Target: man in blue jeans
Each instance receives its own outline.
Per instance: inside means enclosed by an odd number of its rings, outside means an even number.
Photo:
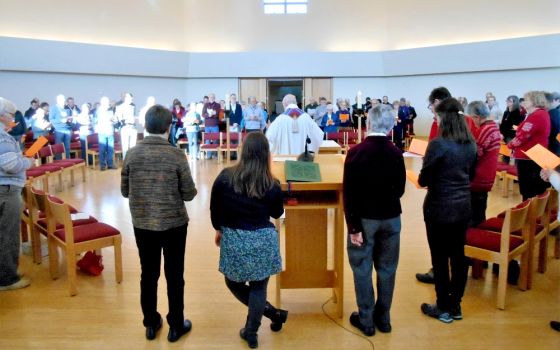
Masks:
[[[72,131],[72,117],[65,108],[65,104],[66,100],[64,95],[58,95],[56,98],[56,103],[50,111],[49,116],[50,121],[55,130],[55,144],[64,144],[66,154],[66,158],[70,158],[70,142]],[[60,159],[62,155],[58,154],[55,157],[56,159]]]
[[[345,159],[343,189],[345,214],[349,232],[347,248],[349,260],[353,273],[356,298],[359,312],[353,312],[349,322],[367,336],[374,336],[376,327],[382,333],[391,332],[390,314],[400,247],[401,211],[400,199],[404,193],[406,175],[402,153],[387,136],[394,124],[394,118],[390,106],[380,106],[371,108],[367,120],[370,132],[364,141],[350,150]],[[372,280],[373,266],[377,274],[377,299],[376,301]]]

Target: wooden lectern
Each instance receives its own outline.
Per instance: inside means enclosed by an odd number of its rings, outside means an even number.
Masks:
[[[310,288],[332,288],[335,301],[337,305],[337,315],[341,318],[343,314],[343,291],[344,281],[343,277],[345,240],[344,229],[344,219],[342,193],[342,185],[344,161],[344,156],[336,154],[320,154],[315,156],[315,162],[319,164],[322,182],[291,182],[289,187],[285,177],[284,162],[275,161],[272,165],[273,175],[280,180],[282,189],[285,193],[285,251],[284,261],[285,270],[278,275],[276,281],[276,304],[280,305],[281,289]],[[334,249],[334,270],[329,270],[327,264],[328,228],[328,209],[334,209],[334,241],[332,245]],[[286,204],[288,197],[296,197],[298,204],[290,206]]]

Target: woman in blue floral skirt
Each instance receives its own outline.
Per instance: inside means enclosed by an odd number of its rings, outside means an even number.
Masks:
[[[283,199],[280,184],[272,175],[270,168],[270,154],[268,141],[263,133],[250,133],[243,144],[240,161],[237,165],[224,169],[218,176],[213,184],[210,207],[212,224],[216,231],[215,242],[220,248],[220,256],[219,269],[225,276],[226,285],[237,299],[248,306],[247,322],[240,332],[240,336],[247,342],[250,348],[258,348],[257,332],[263,315],[271,320],[271,329],[278,332],[286,321],[288,312],[274,307],[266,301],[267,285],[270,276],[279,273],[282,269],[277,232],[269,217],[278,218],[283,214]]]

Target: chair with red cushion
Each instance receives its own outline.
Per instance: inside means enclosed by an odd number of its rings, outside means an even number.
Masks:
[[[467,231],[465,249],[465,256],[480,260],[499,264],[500,266],[498,281],[497,306],[500,310],[505,308],[505,300],[507,285],[508,262],[516,258],[521,257],[521,272],[518,287],[522,290],[527,289],[527,276],[528,268],[530,227],[527,220],[530,208],[533,204],[533,199],[521,207],[507,210],[501,233],[485,230],[478,228],[469,228]],[[515,236],[511,233],[522,229],[522,237]]]
[[[77,295],[77,290],[76,255],[80,253],[112,246],[114,249],[115,275],[117,283],[122,282],[122,261],[121,246],[122,238],[120,232],[112,226],[98,222],[77,226],[73,225],[68,204],[62,203],[56,203],[48,198],[47,205],[49,209],[48,224],[48,239],[50,271],[52,279],[57,279],[59,275],[58,260],[58,247],[66,254],[66,264],[69,283],[69,291],[71,296]],[[62,229],[56,229],[56,224],[63,225]]]
[[[25,192],[25,199],[26,209],[24,212],[28,216],[31,223],[31,239],[33,255],[33,259],[35,263],[40,264],[42,258],[41,254],[40,239],[41,234],[46,237],[48,236],[48,225],[49,209],[47,205],[47,199],[49,199],[53,202],[60,204],[64,203],[61,199],[55,196],[49,195],[45,192],[26,185]],[[72,220],[73,225],[78,226],[98,222],[94,217],[89,216],[88,218]],[[78,214],[77,210],[69,205],[70,214]],[[57,225],[56,229],[62,228],[62,225]]]
[[[66,171],[70,172],[71,181],[71,186],[74,186],[75,182],[74,170],[81,169],[82,175],[82,181],[85,182],[86,180],[86,172],[85,161],[80,158],[73,158],[67,159],[65,155],[66,153],[64,144],[60,143],[60,144],[51,145],[51,149],[54,156],[60,155],[62,159],[56,160],[52,160],[50,164],[60,165]]]
[[[221,134],[219,146],[219,154],[221,155],[218,157],[223,159],[223,155],[225,152],[227,162],[229,162],[230,158],[228,155],[228,150],[230,156],[233,151],[238,155],[241,149],[241,132],[229,132],[229,141],[227,138],[227,132],[223,132],[219,134]]]
[[[86,136],[86,165],[95,168],[95,158],[100,156],[99,155],[99,140],[98,135],[99,134],[95,133]],[[89,156],[93,157],[92,158],[92,164],[90,164],[89,160]]]
[[[218,132],[203,132],[202,135],[202,139],[200,147],[200,151],[204,157],[205,159],[206,157],[208,152],[217,152],[219,147],[220,141],[220,133]],[[221,161],[221,152],[218,152],[218,160]],[[214,143],[212,143],[206,144],[205,141],[210,141]]]
[[[555,189],[551,189],[550,195],[548,212],[549,218],[548,233],[560,227],[560,221],[558,221],[559,209],[558,204],[559,206],[559,193]],[[556,259],[560,259],[560,234],[555,235],[554,256]],[[547,266],[544,266],[545,271]]]
[[[342,131],[337,131],[339,132],[335,132],[325,133],[325,136],[326,140],[332,140],[336,142],[342,147],[346,146],[345,145],[346,137],[347,133]]]

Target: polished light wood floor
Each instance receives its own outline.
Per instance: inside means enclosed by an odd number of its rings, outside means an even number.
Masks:
[[[127,201],[121,197],[119,188],[120,172],[116,170],[104,171],[88,170],[87,183],[77,182],[75,187],[69,187],[66,180],[65,190],[57,194],[81,210],[120,229],[123,235],[124,281],[120,284],[115,283],[112,249],[104,250],[104,272],[99,278],[78,274],[78,295],[70,298],[64,269],[59,280],[50,280],[47,256],[41,265],[34,265],[29,256],[21,256],[21,270],[32,279],[32,285],[26,289],[0,293],[0,349],[164,349],[171,348],[200,349],[243,349],[247,346],[239,339],[238,330],[244,324],[246,309],[229,293],[217,268],[219,253],[213,242],[214,233],[209,219],[209,199],[211,186],[216,175],[224,167],[213,160],[203,160],[191,165],[199,193],[187,206],[191,219],[188,230],[185,277],[186,283],[186,316],[193,321],[193,331],[174,345],[165,340],[168,329],[166,324],[155,341],[145,341],[139,299],[139,282],[140,270]],[[482,348],[509,349],[560,349],[560,334],[550,329],[548,323],[552,319],[560,319],[560,260],[551,260],[547,274],[536,274],[532,290],[524,292],[508,285],[506,311],[495,309],[497,278],[488,272],[482,280],[469,279],[463,305],[464,319],[448,325],[420,314],[421,302],[433,302],[435,297],[433,286],[419,283],[414,278],[415,272],[424,272],[431,266],[422,213],[423,190],[417,190],[407,183],[406,192],[402,200],[403,206],[400,260],[392,311],[393,333],[378,334],[370,339],[376,349],[478,349]],[[266,318],[258,335],[262,349],[372,349],[372,344],[338,326],[323,314],[322,306],[331,296],[330,290],[290,290],[283,293],[283,307],[290,311],[289,319],[281,333],[271,333]],[[335,321],[354,332],[348,321],[351,311],[356,310],[351,269],[345,264],[345,284],[344,317]],[[518,202],[519,194],[502,199],[496,187],[489,197],[488,215],[492,215]],[[159,287],[159,310],[164,316],[167,312],[165,282],[162,277]],[[420,159],[407,159],[407,167],[419,170]],[[327,314],[334,317],[336,307],[330,302],[323,307]],[[274,277],[269,285],[269,297],[273,300]]]

